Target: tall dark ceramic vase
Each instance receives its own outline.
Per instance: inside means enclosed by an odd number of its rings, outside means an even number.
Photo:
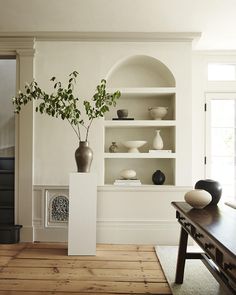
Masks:
[[[75,153],[75,158],[77,166],[77,172],[82,172],[86,173],[90,172],[90,169],[93,158],[93,152],[91,148],[89,147],[89,143],[86,141],[80,141],[79,146],[76,150]]]
[[[202,189],[210,193],[212,197],[212,199],[208,206],[213,205],[217,205],[221,197],[222,192],[222,188],[220,183],[217,181],[210,179],[206,179],[204,180],[199,180],[195,185],[195,189]]]

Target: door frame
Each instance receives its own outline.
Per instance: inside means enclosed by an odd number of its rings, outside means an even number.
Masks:
[[[33,235],[32,215],[33,209],[33,132],[34,123],[33,116],[33,102],[25,107],[20,114],[16,116],[15,121],[15,223],[23,225],[21,232],[21,241],[27,241],[31,242],[34,240]],[[34,60],[35,48],[34,50],[35,43],[34,38],[10,38],[0,37],[0,56],[16,57],[16,89],[23,89],[26,82],[34,80]]]

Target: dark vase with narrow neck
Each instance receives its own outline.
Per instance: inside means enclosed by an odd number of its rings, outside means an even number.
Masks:
[[[90,169],[93,158],[93,152],[91,148],[89,147],[89,143],[86,141],[80,141],[79,146],[76,150],[75,153],[75,158],[77,166],[77,172],[81,172],[86,173],[90,172]]]

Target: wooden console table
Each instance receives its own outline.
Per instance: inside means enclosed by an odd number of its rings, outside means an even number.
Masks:
[[[203,209],[195,209],[186,203],[184,202],[172,202],[172,204],[176,210],[176,217],[181,226],[181,230],[177,263],[175,281],[178,285],[183,283],[185,263],[186,259],[201,259],[206,266],[222,286],[226,287],[232,294],[236,294],[236,210],[225,205],[217,206],[210,206]],[[187,243],[189,234],[193,238],[202,249],[204,253],[187,253]]]

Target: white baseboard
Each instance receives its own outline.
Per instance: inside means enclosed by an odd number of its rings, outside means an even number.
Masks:
[[[179,239],[179,234],[180,230],[177,221],[147,220],[119,220],[108,219],[104,220],[97,220],[97,243],[132,244],[143,244],[174,245],[178,245]],[[66,242],[68,234],[67,232],[67,228],[52,228],[34,227],[34,241],[53,242]]]
[[[41,242],[67,242],[68,236],[67,228],[40,228],[36,227],[35,229],[34,227],[34,241]]]
[[[99,220],[97,227],[97,243],[115,243],[140,244],[177,245],[179,241],[179,227],[176,221],[149,220],[121,220],[117,221],[111,220]]]

